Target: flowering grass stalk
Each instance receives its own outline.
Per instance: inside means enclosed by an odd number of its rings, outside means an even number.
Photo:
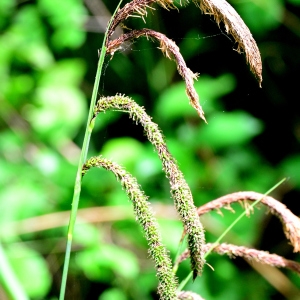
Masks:
[[[106,30],[98,63],[96,76],[92,95],[87,123],[84,138],[83,144],[78,165],[74,188],[74,192],[73,197],[71,214],[69,222],[65,255],[63,273],[60,292],[59,300],[63,300],[65,296],[66,285],[71,251],[73,236],[74,229],[78,207],[81,189],[82,172],[82,168],[87,157],[88,150],[90,139],[94,126],[93,113],[98,91],[102,69],[106,53],[106,46],[105,46],[108,33],[108,30]],[[108,25],[109,29],[112,22],[114,16],[118,10],[123,0],[120,1]]]

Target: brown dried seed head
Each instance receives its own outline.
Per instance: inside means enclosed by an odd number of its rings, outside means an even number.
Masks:
[[[278,217],[282,224],[284,232],[287,238],[291,243],[294,248],[294,252],[300,252],[300,219],[289,210],[286,206],[270,196],[266,196],[262,194],[250,191],[246,191],[244,192],[240,192],[229,194],[209,202],[205,204],[198,208],[198,214],[199,216],[212,210],[223,208],[228,208],[232,203],[249,200],[254,201],[261,199],[261,203],[268,207],[271,213],[277,217]]]
[[[124,8],[119,9],[114,18],[108,32],[108,37],[107,41],[109,41],[111,37],[117,26],[128,18],[133,16],[137,16],[142,18],[145,23],[144,17],[147,16],[147,10],[148,8],[155,9],[150,6],[155,3],[159,4],[162,7],[168,10],[171,9],[176,8],[173,3],[173,0],[132,0],[123,7]]]
[[[250,69],[255,76],[259,83],[261,88],[262,76],[262,64],[259,50],[255,41],[253,38],[251,33],[241,18],[231,5],[224,0],[192,0],[205,14],[213,15],[217,23],[223,22],[225,26],[227,33],[231,34],[234,38],[238,45],[237,50],[239,53],[244,52],[246,56],[246,59],[250,66]]]
[[[125,41],[131,40],[142,36],[159,41],[160,45],[159,50],[160,48],[167,58],[172,59],[176,62],[178,71],[181,76],[182,76],[186,83],[186,93],[190,101],[190,103],[196,110],[201,118],[206,122],[205,116],[201,106],[199,102],[199,97],[194,87],[194,79],[197,80],[198,74],[191,71],[187,66],[180,52],[179,48],[176,43],[168,38],[163,34],[150,29],[143,29],[141,30],[133,30],[128,33],[122,35],[118,38],[109,42],[107,46],[107,52],[113,55]]]
[[[177,296],[178,298],[176,299],[183,300],[204,300],[201,296],[193,292],[187,291],[180,291],[182,292],[178,292]]]
[[[223,244],[216,245],[210,244],[206,244],[205,247],[208,251],[212,247],[212,251],[218,253],[222,255],[225,254],[230,257],[234,257],[239,256],[251,261],[252,260],[256,261],[260,263],[280,268],[287,268],[295,272],[300,273],[300,264],[296,262],[286,259],[278,255],[274,254],[270,254],[269,252],[265,251],[258,250],[236,245],[223,243]]]
[[[108,33],[107,44],[110,39],[117,26],[128,18],[132,16],[136,16],[137,15],[141,17],[142,18],[144,18],[144,16],[147,16],[147,8],[149,8],[151,4],[155,3],[157,1],[155,0],[133,0],[125,5],[123,8],[119,9],[114,18],[109,29]]]
[[[271,254],[268,252],[245,247],[243,246],[236,246],[238,245],[224,243],[218,244],[208,243],[204,245],[204,250],[206,253],[211,251],[218,254],[222,255],[226,255],[232,258],[238,257],[242,257],[250,261],[257,261],[257,262],[279,268],[286,268],[291,270],[299,274],[300,274],[300,263],[286,259],[285,258],[275,254]],[[180,256],[177,260],[177,263],[180,263],[188,258],[190,254],[189,250],[185,250]]]
[[[168,10],[168,9],[172,9],[177,8],[174,5],[173,0],[156,0],[157,3],[164,8]]]

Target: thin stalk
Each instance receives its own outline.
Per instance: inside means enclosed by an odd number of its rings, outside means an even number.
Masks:
[[[231,224],[219,237],[210,249],[205,253],[204,258],[206,258],[212,251],[216,244],[217,246],[220,242],[231,229],[247,214],[247,210],[246,210],[238,216]],[[268,195],[286,180],[286,178],[284,178],[276,184],[271,188],[261,197],[253,203],[250,205],[249,209],[251,209],[259,203],[264,197]],[[192,278],[193,272],[190,272],[188,276],[182,281],[178,288],[178,291],[181,291],[190,279]]]
[[[75,181],[71,212],[68,229],[67,240],[63,272],[59,300],[64,300],[66,287],[67,277],[69,265],[73,235],[78,207],[81,189],[82,175],[82,168],[87,158],[87,156],[91,134],[94,127],[93,115],[97,97],[103,65],[106,53],[106,45],[105,47],[108,32],[114,17],[120,6],[123,1],[124,0],[120,0],[118,5],[108,24],[104,37],[98,63],[96,75],[91,100],[86,128],[80,157]]]
[[[244,210],[231,224],[219,237],[214,244],[215,245],[219,244],[220,242],[231,229],[247,214],[247,210]],[[263,198],[269,194],[274,190],[286,180],[286,178],[283,178],[281,181],[276,184],[265,193],[265,194],[250,205],[249,210],[250,210],[260,202]],[[212,251],[214,247],[213,245],[205,254],[205,257],[207,257]]]
[[[0,282],[4,289],[7,293],[11,299],[25,300],[29,300],[29,298],[18,280],[16,277],[14,272],[6,256],[3,248],[0,242],[0,267],[1,265],[0,272]]]
[[[178,259],[179,258],[181,253],[182,253],[182,249],[184,245],[184,243],[186,236],[184,236],[179,242],[179,243],[175,257],[174,262],[175,262],[172,270],[174,274],[176,274],[179,266],[179,263],[177,263]]]

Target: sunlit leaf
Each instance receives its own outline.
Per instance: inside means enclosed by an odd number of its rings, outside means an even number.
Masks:
[[[129,170],[129,171],[133,169],[136,163],[138,158],[139,158],[143,151],[143,145],[139,141],[129,137],[124,137],[118,138],[108,140],[104,145],[101,154],[105,157],[117,162],[124,167]]]
[[[84,250],[76,256],[76,261],[79,266],[83,270],[87,277],[93,280],[99,280],[101,279],[106,281],[116,276],[119,276],[125,279],[134,279],[138,275],[139,269],[138,262],[135,256],[130,252],[112,245],[104,244],[103,245]]]
[[[83,95],[76,86],[82,77],[84,70],[84,66],[79,60],[67,60],[55,65],[49,71],[44,73],[40,80],[39,88],[36,90],[35,101],[36,105],[30,104],[24,109],[25,116],[37,132],[43,135],[45,139],[57,145],[64,143],[73,135],[77,132],[79,124],[81,125],[86,112],[85,99]]]
[[[44,0],[40,0],[39,3],[40,10],[48,17],[49,21],[56,29],[52,37],[52,42],[55,48],[59,50],[66,48],[78,48],[84,42],[86,34],[82,29],[83,24],[86,18],[86,12],[84,6],[77,0],[55,1]]]
[[[196,114],[193,108],[189,105],[189,101],[186,95],[185,90],[185,86],[183,82],[180,82],[173,85],[163,93],[160,96],[156,105],[156,114],[163,120],[172,120],[186,116],[195,116]],[[197,93],[198,93],[203,110],[208,114],[212,111],[218,108],[219,105],[216,100],[222,96],[230,92],[234,89],[235,85],[235,81],[231,74],[225,74],[217,78],[213,78],[206,76],[200,76],[198,80],[194,84]],[[210,122],[209,118],[208,120],[209,124]]]
[[[99,241],[100,236],[101,238],[100,231],[100,230],[91,224],[90,224],[80,223],[82,224],[77,224],[74,231],[74,238],[75,242],[79,243],[84,246],[87,247],[98,245]]]
[[[229,146],[245,143],[249,141],[256,135],[260,133],[263,127],[260,121],[245,112],[239,111],[222,113],[219,112],[214,114],[211,118],[208,126],[204,126],[200,128],[197,141],[198,145],[208,145],[213,148],[217,149]]]
[[[113,289],[108,289],[104,292],[101,295],[98,299],[99,300],[117,300],[115,299],[122,300],[126,300],[128,299],[125,293],[121,290],[116,288],[111,288]]]
[[[241,15],[247,25],[250,29],[257,34],[261,34],[267,30],[275,29],[281,22],[283,17],[284,9],[284,4],[282,0],[253,0],[251,1],[245,1],[237,2],[235,7]]]
[[[44,298],[48,292],[50,288],[51,282],[51,276],[46,263],[43,257],[37,252],[23,245],[19,244],[17,245],[10,245],[7,249],[7,255],[16,274],[28,295],[32,298],[39,299]]]
[[[81,31],[80,30],[67,27],[59,29],[53,34],[52,38],[52,42],[55,48],[59,50],[66,48],[76,49],[84,43],[86,35],[85,32]]]
[[[13,0],[3,0],[1,1],[0,2],[0,28],[4,25],[7,20],[6,21],[6,17],[10,16],[10,15],[14,9],[15,5],[15,1]]]

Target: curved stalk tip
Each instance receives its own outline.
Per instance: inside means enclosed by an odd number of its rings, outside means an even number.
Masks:
[[[117,179],[120,181],[128,196],[131,199],[136,217],[144,231],[149,248],[149,253],[155,264],[157,275],[159,281],[158,292],[162,300],[172,300],[176,299],[177,280],[172,270],[172,264],[168,252],[162,242],[158,227],[159,227],[151,209],[150,204],[147,200],[147,197],[141,189],[135,178],[116,163],[104,158],[101,155],[96,157],[93,157],[87,160],[82,170],[82,176],[84,176],[90,168],[94,167],[103,168],[114,173]]]
[[[170,182],[171,192],[172,197],[174,200],[175,206],[188,234],[188,246],[191,252],[191,266],[194,278],[202,273],[203,266],[205,262],[203,252],[203,247],[205,239],[203,227],[197,214],[190,189],[184,178],[183,174],[179,169],[175,160],[170,153],[162,135],[158,127],[145,112],[145,110],[128,97],[117,95],[113,97],[103,97],[98,100],[95,110],[95,116],[99,113],[111,109],[128,112],[131,118],[143,126],[148,139],[156,149],[159,157],[162,162],[163,169]]]

